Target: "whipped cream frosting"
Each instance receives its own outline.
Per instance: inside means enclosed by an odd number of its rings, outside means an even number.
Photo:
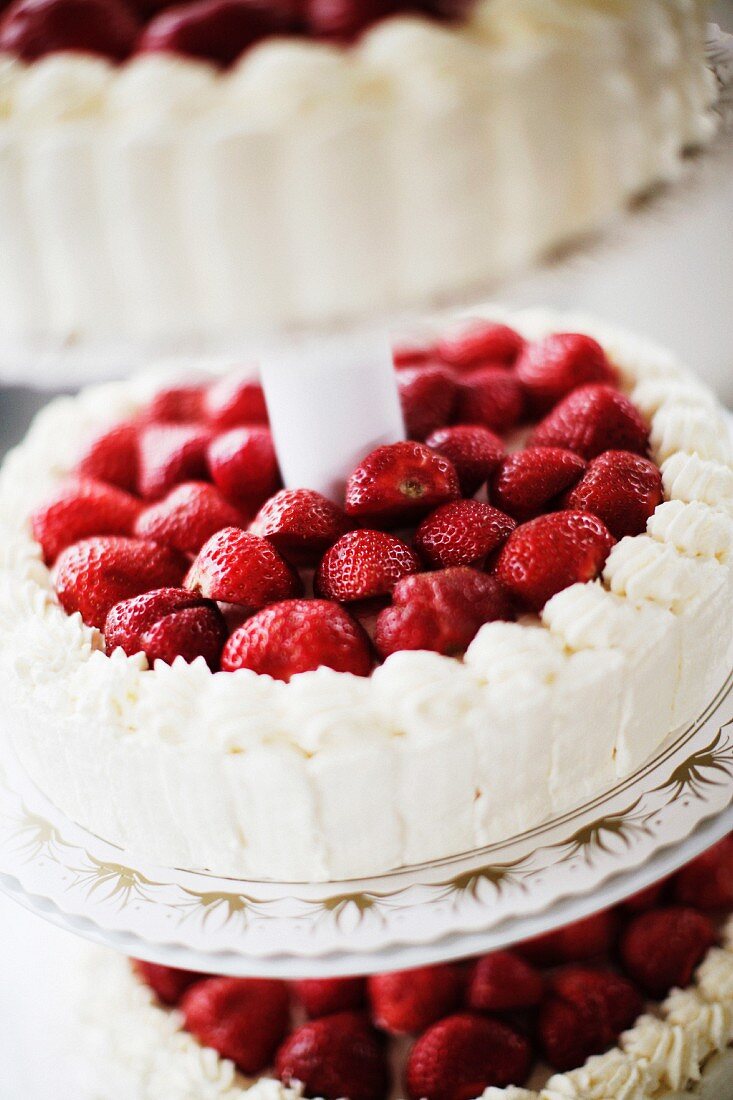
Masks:
[[[104,654],[102,635],[60,608],[27,517],[74,465],[86,439],[140,407],[160,385],[197,375],[183,362],[131,381],[110,384],[53,401],[36,419],[25,441],[8,456],[0,475],[0,671],[17,752],[34,780],[62,810],[100,836],[164,865],[205,868],[242,877],[311,880],[347,879],[471,850],[521,832],[592,797],[645,762],[672,729],[697,717],[730,667],[733,595],[729,556],[733,533],[733,485],[728,497],[720,472],[732,469],[695,453],[676,452],[665,463],[696,464],[681,497],[670,490],[649,524],[649,533],[616,544],[601,581],[570,587],[549,601],[540,618],[486,624],[461,661],[428,652],[394,653],[367,679],[320,668],[283,683],[247,670],[213,674],[202,660],[148,666],[144,655]],[[686,371],[642,341],[575,317],[528,313],[505,317],[529,337],[569,328],[593,333],[608,349],[630,388],[649,376],[675,386]],[[711,404],[712,423],[723,415]]]
[[[150,990],[133,974],[127,961],[110,952],[90,947],[80,977],[75,1011],[85,1065],[92,1078],[97,1100],[246,1100],[300,1100],[301,1092],[266,1076],[254,1082],[243,1077],[231,1063],[201,1045],[183,1030],[182,1015],[159,1006]],[[687,1100],[730,1100],[733,1090],[733,988],[731,981],[733,920],[728,920],[725,949],[713,948],[707,955],[688,990],[675,990],[655,1012],[642,1015],[613,1049],[569,1073],[552,1075],[540,1068],[535,1076],[542,1081],[531,1088],[487,1088],[478,1100]],[[398,1066],[394,1100],[402,1096]]]
[[[150,342],[227,336],[300,324],[326,324],[469,291],[532,261],[571,239],[599,228],[639,193],[679,175],[682,153],[712,137],[717,86],[703,55],[705,0],[479,0],[466,20],[449,26],[405,14],[378,24],[348,51],[305,40],[271,40],[258,46],[226,73],[182,57],[142,55],[119,67],[84,55],[56,54],[26,66],[4,56],[0,63],[0,339],[21,344],[35,336],[58,342],[113,339]]]

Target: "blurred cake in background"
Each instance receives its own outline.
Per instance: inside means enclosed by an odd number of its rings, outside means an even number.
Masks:
[[[197,345],[305,324],[323,327],[447,298],[463,298],[607,223],[640,194],[679,175],[684,152],[711,140],[718,87],[704,56],[706,3],[696,0],[495,0],[450,4],[442,0],[310,3],[296,14],[283,2],[253,6],[245,0],[201,0],[190,5],[135,2],[133,15],[120,0],[17,0],[4,10],[0,32],[0,352],[10,362],[30,347],[56,349],[89,343],[116,351],[146,343]]]

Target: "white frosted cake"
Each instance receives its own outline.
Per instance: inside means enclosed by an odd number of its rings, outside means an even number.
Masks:
[[[733,483],[728,426],[713,397],[683,365],[641,340],[569,317],[518,315],[501,324],[479,319],[436,330],[431,346],[396,351],[407,428],[428,442],[397,442],[366,456],[347,484],[344,507],[313,494],[278,490],[277,468],[256,385],[200,373],[193,376],[182,366],[53,401],[4,465],[0,481],[0,664],[15,747],[30,775],[61,810],[100,836],[157,862],[253,878],[324,880],[369,875],[470,850],[512,836],[585,801],[637,769],[673,731],[699,715],[729,670],[733,596]]]
[[[120,341],[206,339],[298,325],[323,325],[472,291],[607,223],[636,196],[679,173],[682,154],[711,137],[716,84],[704,56],[705,0],[480,0],[467,6],[444,4],[341,4],[342,28],[319,25],[291,26],[276,4],[264,5],[263,26],[221,24],[242,0],[202,1],[194,11],[170,4],[134,4],[137,23],[119,0],[92,0],[99,24],[75,25],[72,0],[15,0],[0,23],[0,345],[11,350],[35,340],[56,348],[90,340],[120,347]]]
[[[476,959],[367,978],[321,979],[291,983],[213,978],[130,961],[90,948],[74,1012],[80,1053],[94,1100],[298,1100],[302,1097],[433,1100],[655,1100],[732,1100],[733,1088],[733,925],[730,917],[733,849],[729,838],[672,880],[617,908],[540,939]],[[698,910],[679,904],[691,885],[700,890]],[[655,960],[642,979],[632,946]],[[720,916],[713,923],[708,916],[710,902]],[[598,1020],[608,1029],[599,1038]]]

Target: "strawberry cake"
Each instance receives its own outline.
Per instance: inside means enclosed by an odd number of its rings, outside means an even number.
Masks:
[[[125,959],[93,948],[82,976],[76,1022],[94,1100],[297,1100],[300,1096],[355,1100],[473,1100],[684,1100],[731,1100],[733,1093],[733,846],[731,836],[674,876],[615,908],[512,948],[461,962],[367,977],[286,982],[215,977]]]
[[[728,424],[711,394],[667,354],[633,337],[551,315],[520,315],[500,321],[477,317],[437,327],[429,339],[394,349],[407,436],[363,456],[336,502],[306,488],[283,489],[258,383],[229,372],[194,377],[183,367],[53,400],[5,463],[0,478],[0,665],[15,747],[30,776],[63,812],[105,839],[161,864],[252,878],[319,882],[371,875],[488,846],[577,806],[639,768],[674,730],[698,717],[731,668],[733,485]]]
[[[24,347],[35,338],[52,347],[206,339],[300,325],[328,325],[429,300],[461,297],[608,223],[637,196],[679,175],[683,154],[712,136],[717,84],[704,59],[705,0],[302,0],[15,0],[0,5],[0,341],[7,347]]]

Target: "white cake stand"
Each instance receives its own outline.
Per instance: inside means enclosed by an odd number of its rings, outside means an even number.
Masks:
[[[207,873],[151,866],[80,828],[48,803],[5,749],[0,785],[0,888],[28,908],[60,926],[134,956],[194,970],[285,978],[385,971],[481,953],[552,929],[612,904],[672,872],[733,829],[733,670],[702,714],[688,728],[675,732],[645,766],[593,801],[524,834],[488,848],[369,879],[319,884],[300,884],[219,878]]]

